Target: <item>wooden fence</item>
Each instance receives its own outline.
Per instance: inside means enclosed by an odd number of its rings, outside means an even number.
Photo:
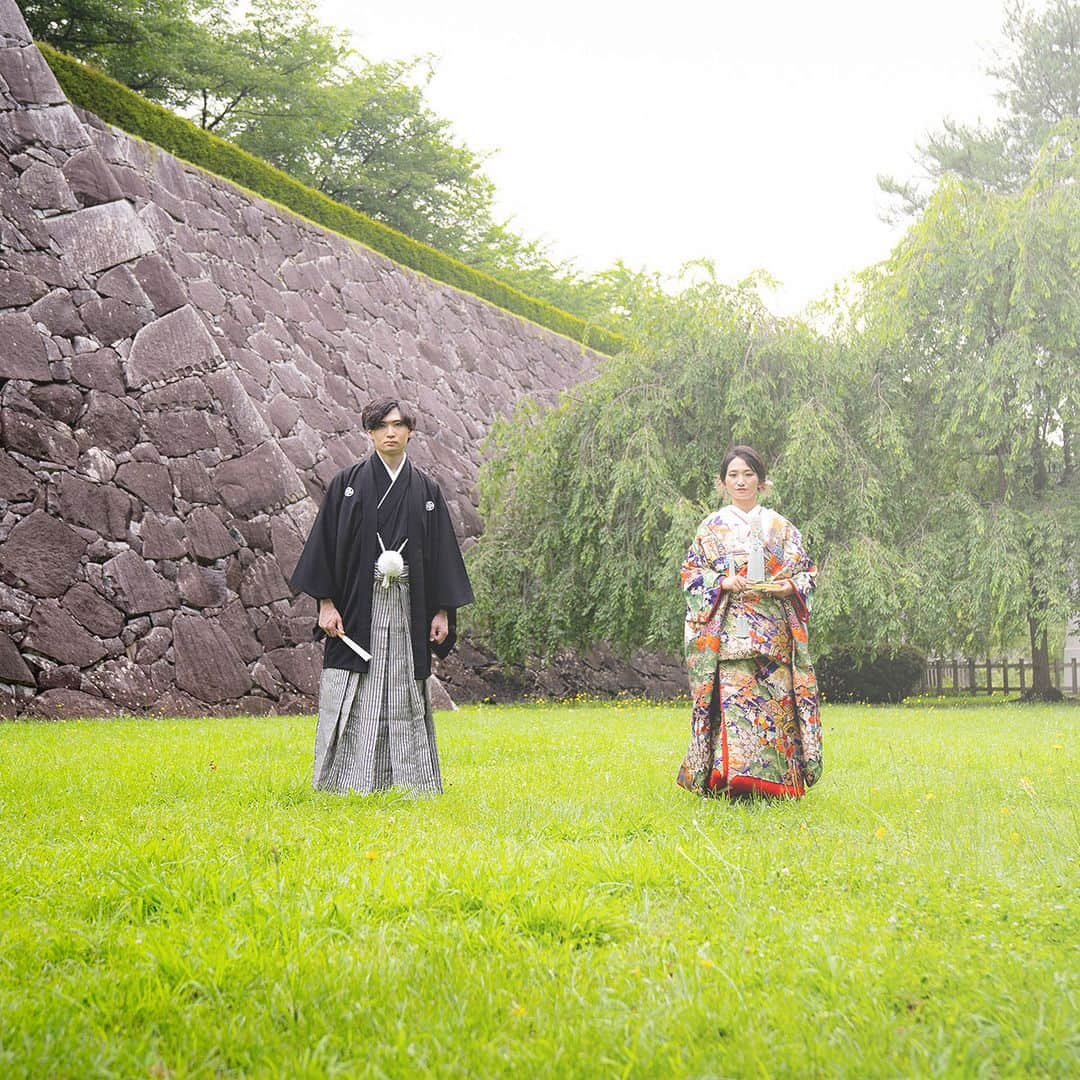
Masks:
[[[919,688],[920,692],[931,693],[989,694],[996,692],[1013,693],[1024,692],[1031,684],[1032,664],[1030,660],[985,659],[955,658],[929,658]],[[1080,665],[1075,655],[1067,661],[1061,658],[1051,661],[1051,676],[1054,686],[1066,694],[1080,694]]]

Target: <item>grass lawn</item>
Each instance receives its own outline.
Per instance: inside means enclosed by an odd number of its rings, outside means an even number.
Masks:
[[[0,724],[0,1077],[478,1077],[1077,1076],[1079,1054],[1076,730],[1075,706],[826,708],[826,775],[801,803],[730,805],[700,800],[672,783],[687,741],[689,708],[622,705],[474,707],[437,717],[446,794],[438,798],[332,796],[310,790],[312,718]]]

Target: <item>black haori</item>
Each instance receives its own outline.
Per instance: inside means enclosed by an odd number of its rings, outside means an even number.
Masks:
[[[377,454],[338,473],[331,481],[318,516],[291,579],[294,587],[317,598],[331,598],[342,615],[346,634],[367,651],[371,653],[372,601],[375,563],[382,551],[379,536],[387,549],[401,550],[408,565],[410,584],[410,641],[415,678],[426,679],[431,673],[431,651],[441,657],[448,654],[456,638],[455,610],[474,599],[441,489],[425,474],[406,459],[394,483]],[[369,663],[336,638],[326,639],[323,668],[336,668],[366,673]],[[444,643],[433,647],[428,640],[431,620],[440,608],[448,611],[450,631]],[[316,630],[316,640],[325,636]]]

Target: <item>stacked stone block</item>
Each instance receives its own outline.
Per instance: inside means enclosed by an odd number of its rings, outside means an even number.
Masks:
[[[389,261],[71,108],[32,40],[13,0],[0,0],[0,712],[57,715],[151,710],[169,714],[308,710],[317,687],[319,651],[311,642],[313,603],[294,596],[286,583],[329,478],[368,451],[358,423],[361,406],[374,395],[393,392],[417,404],[422,418],[410,455],[441,482],[459,530],[468,538],[479,532],[475,488],[482,441],[494,419],[527,394],[544,399],[592,374],[597,358],[574,343]]]

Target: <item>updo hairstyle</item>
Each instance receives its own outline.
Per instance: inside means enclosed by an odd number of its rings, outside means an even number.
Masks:
[[[746,444],[737,444],[730,447],[723,458],[720,472],[715,478],[715,484],[718,494],[722,497],[727,495],[724,483],[727,471],[732,461],[736,458],[740,458],[745,461],[758,477],[760,494],[766,494],[771,488],[771,482],[768,478],[764,462],[760,454],[752,447]]]

